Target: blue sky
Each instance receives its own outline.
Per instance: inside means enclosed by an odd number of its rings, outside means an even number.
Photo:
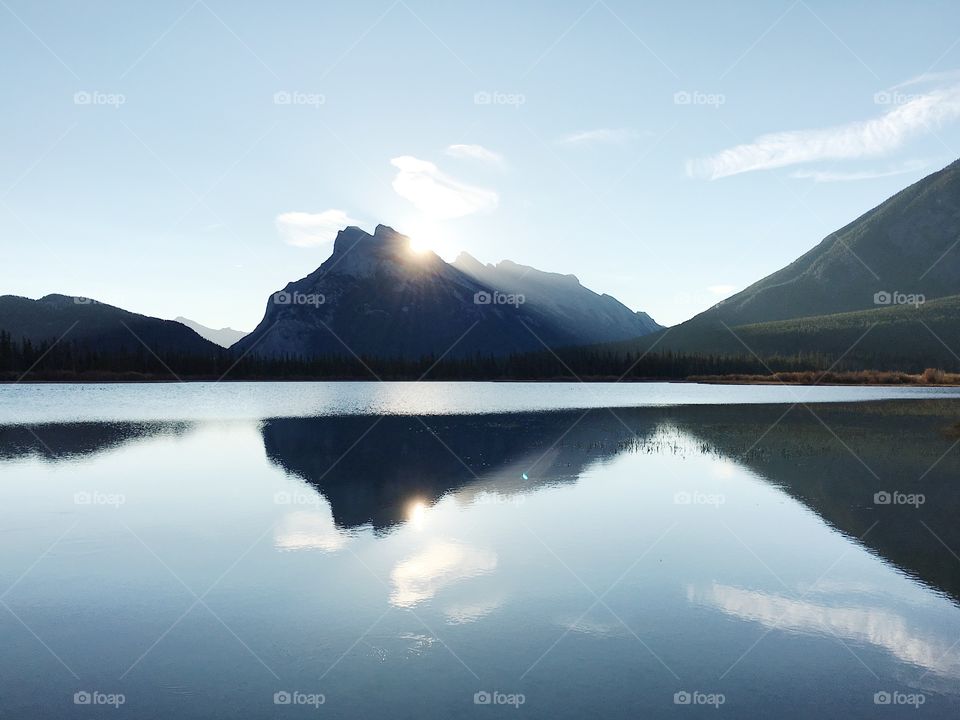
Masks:
[[[827,235],[908,184],[960,157],[960,5],[954,2],[841,2],[641,3],[612,0],[474,3],[424,0],[265,3],[192,0],[153,3],[1,1],[0,6],[0,72],[4,101],[0,122],[0,232],[4,245],[0,292],[37,297],[51,292],[84,295],[159,317],[187,316],[207,325],[253,329],[271,292],[309,273],[329,255],[331,234],[339,223],[389,224],[450,259],[464,249],[486,263],[506,259],[570,274],[669,325],[683,320],[794,259]]]

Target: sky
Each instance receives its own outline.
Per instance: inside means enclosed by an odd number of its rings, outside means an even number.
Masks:
[[[953,2],[628,2],[624,0],[562,0],[486,3],[425,0],[272,3],[181,0],[157,3],[0,0],[0,244],[0,293],[37,297],[53,292],[89,297],[145,314],[250,330],[261,320],[268,295],[317,268],[329,255],[337,228],[387,224],[450,261],[462,250],[487,263],[508,259],[549,271],[576,274],[582,283],[670,326],[684,320],[795,259],[826,236],[909,184],[960,157],[960,4]]]

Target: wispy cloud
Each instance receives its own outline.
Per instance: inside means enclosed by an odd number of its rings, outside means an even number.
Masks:
[[[332,209],[320,213],[290,212],[279,214],[275,219],[275,226],[286,243],[299,247],[313,247],[320,246],[333,242],[338,231],[349,225],[358,225],[359,221],[352,219],[342,210]]]
[[[559,143],[565,145],[584,145],[600,143],[621,143],[630,139],[637,134],[633,131],[628,129],[624,129],[598,128],[600,129],[587,130],[569,134],[560,139]]]
[[[927,72],[909,79],[909,80],[899,83],[890,87],[889,90],[893,90],[922,84],[937,83],[944,84],[945,81],[956,82],[960,77],[960,69],[954,69],[950,70],[937,72]]]
[[[769,169],[824,160],[841,160],[882,155],[898,148],[908,139],[927,130],[931,130],[960,117],[960,84],[914,96],[878,117],[828,128],[784,132],[762,135],[752,142],[729,148],[711,156],[687,162],[687,171],[690,176],[712,180],[751,171]]]
[[[472,144],[454,144],[447,147],[445,152],[448,156],[460,159],[468,159],[480,161],[492,165],[501,166],[505,163],[502,155],[486,148],[480,145]]]
[[[897,168],[882,170],[871,170],[855,172],[845,172],[810,170],[798,170],[791,173],[791,177],[799,179],[810,179],[817,183],[846,182],[875,179],[894,176],[916,172],[930,166],[928,161],[910,161]]]
[[[465,184],[440,171],[433,163],[410,156],[403,156],[391,159],[391,164],[399,170],[391,185],[397,194],[408,200],[423,213],[435,219],[452,219],[480,212],[493,210],[498,205],[499,197],[495,191]]]

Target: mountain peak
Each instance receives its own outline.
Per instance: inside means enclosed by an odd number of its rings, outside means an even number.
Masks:
[[[431,262],[426,256],[416,259],[411,249],[411,239],[386,225],[377,224],[372,235],[358,226],[349,226],[337,233],[332,254],[320,267],[317,272],[321,275],[331,272],[342,275],[350,275],[358,277],[370,276],[380,271],[397,272],[402,268],[417,266],[422,270],[435,269],[436,262]],[[437,262],[442,262],[435,256]]]
[[[407,247],[410,241],[408,237],[403,235],[387,225],[378,224],[372,235],[358,226],[349,226],[338,232],[334,243],[333,256],[355,249],[362,250],[376,249],[386,246],[396,246]]]
[[[554,281],[565,284],[569,286],[581,286],[579,279],[575,274],[566,274],[544,271],[506,259],[496,265],[496,269],[502,272],[509,273],[523,277],[533,276],[545,281]]]
[[[461,251],[452,264],[457,268],[469,275],[476,275],[476,273],[483,272],[486,266],[477,259],[465,251]]]
[[[386,240],[391,240],[399,238],[406,238],[406,237],[389,226],[382,224],[378,224],[375,228],[374,233],[374,237]]]
[[[205,339],[223,348],[228,348],[235,343],[250,333],[232,329],[228,327],[216,329],[208,327],[182,316],[177,316],[174,321],[186,326]]]

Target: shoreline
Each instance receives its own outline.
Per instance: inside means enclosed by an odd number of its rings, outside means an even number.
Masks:
[[[15,379],[0,378],[0,386],[78,384],[137,384],[248,383],[389,382],[416,383],[484,383],[623,384],[663,383],[680,384],[807,387],[819,386],[842,387],[960,387],[960,380],[933,382],[925,381],[921,378],[914,380],[886,381],[863,379],[842,379],[832,378],[828,380],[792,379],[763,376],[693,376],[686,378],[620,378],[613,376],[573,378],[569,377],[534,378],[393,378],[349,377],[280,377],[236,378],[209,376],[192,376],[180,378],[172,378],[168,376],[131,376],[108,375],[97,377]]]

